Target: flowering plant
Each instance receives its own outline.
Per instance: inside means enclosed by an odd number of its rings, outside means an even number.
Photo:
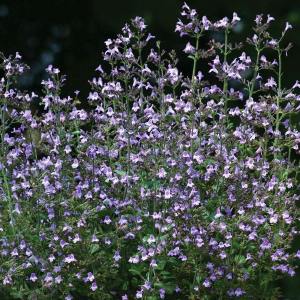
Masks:
[[[245,299],[277,299],[280,292],[273,284],[285,274],[293,276],[300,251],[292,251],[292,241],[298,233],[299,211],[295,201],[299,199],[297,181],[300,134],[293,121],[293,116],[300,108],[299,82],[289,89],[282,86],[282,57],[292,47],[283,41],[291,25],[287,23],[279,38],[273,38],[268,30],[273,18],[260,15],[255,18],[254,36],[246,41],[251,55],[246,54],[243,44],[230,42],[230,38],[240,18],[234,13],[232,19],[226,17],[214,23],[184,4],[175,31],[189,40],[183,50],[192,61],[191,76],[179,72],[176,52],[163,50],[159,41],[155,43],[142,18],[137,17],[126,24],[117,38],[107,40],[103,57],[108,66],[96,68],[98,75],[90,81],[91,91],[85,102],[76,91],[73,97],[63,95],[64,76],[53,66],[47,67],[48,79],[42,81],[43,93],[39,95],[18,89],[17,79],[28,67],[22,63],[20,55],[3,57],[0,90],[1,121],[0,130],[0,277],[2,299],[224,299],[238,297]],[[203,46],[204,39],[212,37],[215,32],[225,39],[212,39]],[[204,62],[203,70],[199,71],[199,64]]]

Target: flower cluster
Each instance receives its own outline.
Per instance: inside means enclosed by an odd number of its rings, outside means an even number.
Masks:
[[[214,22],[184,4],[175,31],[189,40],[183,50],[193,61],[191,75],[180,72],[175,51],[163,51],[159,42],[153,43],[154,36],[147,32],[144,20],[138,16],[123,27],[121,35],[106,41],[103,56],[106,65],[97,67],[97,74],[90,82],[91,90],[86,100],[80,99],[78,90],[73,96],[62,96],[65,78],[56,67],[47,67],[48,79],[42,81],[43,92],[39,95],[19,90],[14,83],[27,67],[21,61],[20,55],[2,59],[3,76],[0,85],[0,281],[0,293],[11,298],[42,299],[49,297],[57,299],[188,299],[222,299],[226,298],[261,299],[277,295],[277,289],[268,289],[282,275],[294,276],[300,253],[291,251],[293,238],[298,234],[299,209],[297,205],[297,156],[300,151],[300,134],[293,121],[293,115],[300,110],[299,82],[289,88],[282,88],[282,56],[291,46],[283,46],[285,34],[291,27],[288,23],[279,38],[273,38],[268,31],[272,16],[256,16],[253,38],[247,40],[248,46],[231,44],[229,40],[233,28],[240,20],[237,14]],[[209,38],[214,31],[224,32],[224,41],[209,41],[209,48],[200,49],[203,35]],[[208,71],[199,71],[199,60],[207,61]],[[254,58],[246,54],[250,46],[255,50]],[[272,50],[277,57],[273,62],[266,49]],[[37,101],[42,108],[36,108]]]

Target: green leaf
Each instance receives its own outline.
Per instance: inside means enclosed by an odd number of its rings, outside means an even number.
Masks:
[[[93,254],[99,251],[100,247],[98,244],[92,244],[90,248],[90,253]]]
[[[115,173],[121,176],[125,176],[126,174],[126,172],[122,170],[115,170]]]
[[[146,295],[145,300],[157,300],[158,298],[154,295],[150,295],[152,296],[147,296]]]
[[[171,282],[158,282],[160,283],[155,283],[154,286],[156,287],[165,289],[166,293],[170,294],[173,293],[174,289],[176,288],[176,284]]]
[[[246,262],[246,258],[244,256],[240,255],[236,255],[234,259],[237,264],[241,265],[245,263]]]
[[[161,271],[164,270],[166,263],[166,261],[164,260],[160,260],[157,265],[156,269]]]

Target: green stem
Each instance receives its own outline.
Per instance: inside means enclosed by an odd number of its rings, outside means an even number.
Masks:
[[[277,109],[276,114],[275,129],[276,133],[278,132],[280,123],[280,101],[282,94],[282,86],[281,88],[282,80],[282,53],[281,49],[279,49],[277,50],[278,56],[278,87],[276,99],[276,103]],[[274,148],[276,148],[278,144],[278,138],[277,136],[274,140]],[[275,158],[277,158],[277,154],[275,151]]]
[[[1,170],[2,177],[4,184],[4,188],[7,200],[8,200],[9,212],[10,221],[12,229],[13,235],[14,237],[16,233],[15,230],[15,221],[13,215],[13,204],[11,192],[7,176],[6,171],[5,173],[3,166]]]
[[[224,51],[224,63],[227,63],[228,47],[228,29],[226,29],[225,32]],[[228,86],[228,81],[226,77],[224,78],[223,87],[223,93],[225,94],[227,90]],[[226,107],[226,103],[225,101],[225,105]]]
[[[197,67],[197,63],[199,59],[198,53],[199,47],[199,40],[201,35],[199,33],[196,37],[196,48],[194,57],[193,61],[192,79],[192,85],[194,88],[195,79],[195,75]],[[191,127],[190,136],[192,136],[194,128],[195,119],[195,115],[193,112],[192,117],[192,123]],[[191,153],[192,155],[193,147],[193,141],[192,137],[190,137],[191,147],[190,145]]]
[[[5,109],[7,104],[4,98],[4,104],[1,108],[1,156],[1,160],[0,161],[3,165],[1,169],[1,173],[4,186],[4,191],[6,198],[8,201],[9,213],[10,223],[12,228],[13,236],[15,236],[15,221],[13,215],[13,203],[12,198],[11,191],[7,174],[4,168],[5,168],[4,164],[5,158],[5,144],[4,139],[6,128],[6,122],[5,117],[6,109]]]
[[[228,99],[227,99],[228,81],[226,77],[224,79],[223,86],[224,104],[224,115],[225,115],[224,119],[221,120],[222,128],[227,122],[227,103]],[[224,51],[223,63],[225,64],[227,63],[228,49],[228,36],[229,32],[227,28],[226,28],[225,32]],[[221,154],[222,156],[223,142],[222,135],[220,131],[220,138],[221,150]]]
[[[198,55],[199,43],[200,36],[199,33],[196,37],[196,49],[195,54],[193,59],[193,63],[192,78],[192,84],[194,84],[195,80],[195,76],[197,65],[198,59],[199,59]]]
[[[252,77],[251,87],[249,93],[249,98],[251,98],[253,94],[255,85],[256,79],[258,73],[259,65],[259,59],[261,50],[258,48],[256,48],[257,53],[255,65],[254,70],[253,79]]]

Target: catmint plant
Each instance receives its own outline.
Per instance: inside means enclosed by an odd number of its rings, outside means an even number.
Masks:
[[[284,276],[294,276],[300,252],[292,247],[293,240],[299,233],[299,188],[297,180],[300,133],[292,117],[300,110],[299,81],[291,87],[283,87],[283,58],[292,46],[284,39],[292,26],[287,23],[280,36],[274,37],[268,32],[274,17],[260,15],[256,16],[253,35],[243,43],[232,43],[234,28],[240,20],[238,14],[215,21],[199,16],[197,11],[184,4],[175,31],[185,40],[182,50],[191,68],[189,74],[181,73],[175,51],[166,51],[147,29],[144,19],[137,17],[124,26],[117,38],[106,40],[102,66],[97,67],[95,77],[90,80],[91,89],[87,99],[82,99],[78,91],[71,96],[64,95],[63,88],[66,78],[59,69],[51,65],[46,68],[47,76],[39,94],[18,89],[17,80],[29,67],[22,62],[20,54],[2,58],[2,76],[0,84],[0,294],[3,299],[209,299],[277,299],[280,294],[275,282]]]

